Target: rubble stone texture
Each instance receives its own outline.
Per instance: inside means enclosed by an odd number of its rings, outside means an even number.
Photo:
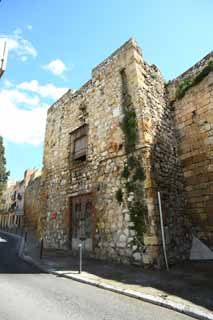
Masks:
[[[34,170],[34,172],[28,180],[28,182],[26,186],[24,197],[24,227],[27,232],[31,232],[35,233],[39,238],[40,232],[40,227],[39,229],[40,224],[38,219],[40,219],[42,210],[42,201],[41,199],[42,195],[41,196],[42,187],[41,189],[42,184],[41,180],[42,182],[41,170]]]
[[[43,234],[45,247],[78,250],[79,241],[73,241],[72,200],[76,196],[90,194],[92,201],[92,231],[91,244],[88,254],[93,257],[125,263],[135,263],[143,265],[162,265],[163,260],[157,192],[161,192],[162,207],[164,218],[167,248],[169,261],[184,259],[189,256],[193,228],[198,225],[201,235],[213,239],[211,225],[213,226],[212,201],[210,194],[212,190],[212,131],[212,119],[210,113],[213,104],[212,73],[197,86],[189,91],[182,100],[170,102],[177,85],[176,81],[169,83],[166,89],[164,80],[158,68],[145,62],[140,49],[132,38],[102,63],[92,70],[92,79],[74,93],[70,90],[48,110],[46,129],[41,193],[42,201],[41,217]],[[121,175],[127,158],[124,148],[124,137],[120,125],[122,118],[122,89],[121,72],[124,68],[127,77],[128,89],[137,116],[138,134],[136,149],[145,171],[146,178],[144,183],[145,199],[148,211],[148,221],[143,246],[133,242],[136,232],[132,223],[127,205],[128,198],[119,205],[115,196],[117,190],[123,187]],[[79,163],[72,160],[72,132],[83,125],[88,125],[87,150],[86,161]]]
[[[184,174],[184,187],[186,199],[185,214],[189,216],[191,223],[193,234],[213,249],[213,72],[210,72],[200,83],[188,90],[182,99],[175,101],[173,105],[176,134],[178,145],[178,154]],[[176,79],[169,84],[170,99],[172,99],[172,94],[174,90],[184,79],[196,76],[204,67],[208,65],[209,61],[213,61],[213,52],[212,52],[181,76]]]

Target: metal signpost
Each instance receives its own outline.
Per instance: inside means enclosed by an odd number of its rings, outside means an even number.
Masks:
[[[83,242],[79,243],[79,275],[82,271],[82,243]]]
[[[43,253],[43,239],[41,239],[40,242],[40,259],[42,259]]]

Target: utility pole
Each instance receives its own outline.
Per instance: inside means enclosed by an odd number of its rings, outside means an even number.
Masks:
[[[0,78],[1,78],[6,69],[7,58],[8,54],[8,50],[6,41],[0,41]]]

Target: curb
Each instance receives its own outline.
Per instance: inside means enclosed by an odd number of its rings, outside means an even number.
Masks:
[[[195,318],[201,320],[213,320],[213,313],[203,310],[200,308],[193,307],[175,302],[166,298],[159,297],[135,291],[134,290],[124,289],[117,287],[104,283],[88,279],[84,279],[71,275],[66,275],[56,271],[49,271],[49,273],[66,278],[90,285],[117,293],[122,294],[126,296],[134,298],[163,307],[164,307]]]
[[[56,276],[74,280],[79,282],[97,287],[103,289],[141,300],[142,301],[150,303],[172,310],[200,320],[213,320],[213,313],[205,309],[176,302],[169,299],[156,296],[132,290],[120,288],[115,286],[89,279],[83,279],[78,276],[70,275],[65,274],[59,271],[55,271],[44,267],[39,263],[35,261],[29,256],[22,255],[21,258],[28,263],[34,265],[43,272],[55,275]]]

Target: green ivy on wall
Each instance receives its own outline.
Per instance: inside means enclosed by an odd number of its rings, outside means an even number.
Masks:
[[[127,156],[127,160],[124,166],[124,168],[121,174],[121,183],[122,187],[119,188],[116,193],[116,198],[119,203],[120,204],[126,200],[130,215],[130,220],[132,223],[131,229],[135,230],[134,243],[138,242],[143,244],[143,240],[144,234],[147,229],[147,209],[146,204],[144,198],[144,184],[145,176],[144,169],[142,165],[142,160],[136,151],[136,145],[138,133],[137,120],[136,113],[134,107],[132,103],[131,97],[128,92],[127,79],[125,69],[121,70],[123,106],[122,104],[123,118],[121,124],[121,128],[123,132],[124,136],[124,141],[125,151]]]
[[[181,82],[179,84],[176,90],[176,97],[178,100],[184,97],[185,93],[191,88],[199,83],[212,71],[213,71],[213,60],[210,60],[206,67],[203,68],[194,78],[190,77],[187,78]]]

